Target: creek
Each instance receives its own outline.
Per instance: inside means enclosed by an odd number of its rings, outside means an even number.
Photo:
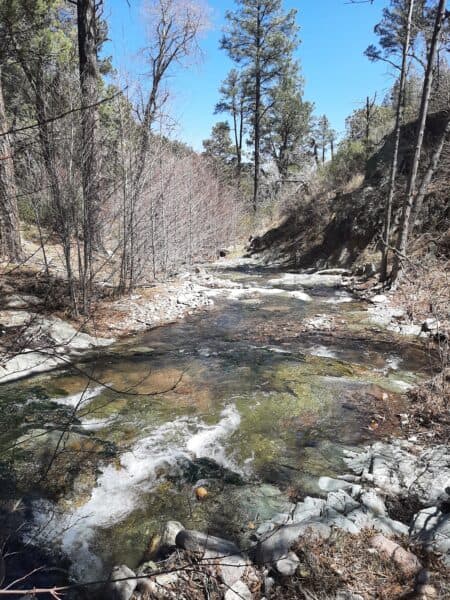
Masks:
[[[112,565],[125,563],[133,569],[149,554],[151,541],[167,520],[175,519],[189,527],[247,544],[257,524],[286,509],[290,496],[321,495],[316,482],[321,475],[336,476],[344,472],[343,451],[371,440],[374,435],[369,426],[373,397],[399,403],[406,389],[430,374],[429,358],[418,346],[387,332],[378,338],[368,318],[366,306],[338,285],[339,276],[303,278],[244,265],[214,271],[235,287],[211,290],[215,307],[192,315],[180,322],[152,330],[105,349],[99,357],[69,368],[0,387],[2,503],[23,496],[27,522],[22,538],[42,548],[55,549],[70,560],[74,576],[86,580],[105,575]],[[305,332],[301,325],[312,319],[344,319],[352,335],[336,336]],[[209,492],[203,503],[196,500],[194,486],[203,485]]]

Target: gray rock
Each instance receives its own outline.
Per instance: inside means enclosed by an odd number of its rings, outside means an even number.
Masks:
[[[341,489],[347,490],[352,488],[352,483],[342,480],[332,478],[325,476],[321,476],[318,481],[319,488],[324,491],[329,492],[337,491]]]
[[[370,300],[372,303],[379,304],[383,304],[388,302],[388,300],[387,296],[382,294],[378,294],[370,298]]]
[[[376,515],[384,516],[387,514],[386,507],[384,502],[377,493],[373,490],[369,490],[361,494],[360,500],[363,505],[371,512]]]
[[[329,493],[326,502],[326,510],[331,509],[345,515],[346,514],[359,507],[359,503],[352,498],[345,490],[341,489],[337,491]]]
[[[407,536],[409,532],[409,528],[403,523],[394,520],[386,516],[379,516],[374,518],[370,522],[372,526],[377,530],[387,535],[394,536],[403,535]]]
[[[249,561],[241,555],[232,555],[225,557],[219,559],[218,564],[220,567],[220,577],[224,584],[231,587],[240,579],[244,576],[246,570],[249,564]]]
[[[437,507],[428,507],[418,512],[414,517],[412,523],[412,535],[422,542],[426,547],[431,548],[439,552],[443,553],[445,563],[450,567],[450,514],[441,512]]]
[[[279,574],[283,576],[293,576],[297,569],[300,562],[299,558],[294,552],[290,551],[287,555],[283,557],[276,561],[275,567]]]
[[[108,592],[110,600],[129,600],[135,591],[137,584],[137,580],[132,578],[136,577],[135,574],[130,568],[125,565],[120,565],[113,568],[109,578],[110,580],[106,586],[107,594]],[[124,581],[114,581],[122,579]]]
[[[337,515],[327,519],[326,522],[327,526],[335,527],[342,530],[354,535],[358,534],[360,531],[360,527],[356,525],[357,524],[345,516],[341,515]]]
[[[287,525],[274,530],[263,539],[258,542],[254,552],[254,560],[259,564],[271,564],[288,554],[292,545],[303,535],[307,534],[311,536],[326,539],[330,537],[331,533],[330,527],[316,519],[310,519],[297,524]]]
[[[264,578],[264,592],[266,596],[269,596],[275,584],[275,581],[273,577],[270,577],[266,575]]]
[[[447,497],[446,489],[450,483],[450,448],[444,445],[432,447],[422,450],[410,442],[377,442],[358,453],[347,453],[346,463],[356,473],[362,475],[362,480],[368,481],[381,490],[386,494],[403,497],[414,495],[425,505],[435,505]]]
[[[224,600],[252,600],[252,594],[246,584],[240,580],[239,580],[230,588],[226,592],[224,596]]]
[[[179,532],[184,529],[184,526],[180,523],[176,521],[168,521],[165,526],[161,535],[161,539],[160,546],[166,548],[170,548],[176,546],[176,538]]]
[[[340,590],[336,592],[335,600],[364,600],[363,596],[359,595],[347,590]]]
[[[211,551],[223,556],[238,555],[240,554],[240,550],[233,542],[192,530],[187,530],[183,529],[177,534],[175,542],[177,546],[189,551],[200,552]]]

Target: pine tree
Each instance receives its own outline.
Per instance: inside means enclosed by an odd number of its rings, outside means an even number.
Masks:
[[[204,153],[207,156],[222,162],[225,165],[229,165],[232,161],[234,157],[234,150],[230,132],[231,131],[228,122],[217,122],[212,128],[211,137],[203,141]]]
[[[248,110],[245,83],[239,73],[236,69],[232,69],[223,83],[219,90],[221,97],[215,108],[215,113],[228,113],[231,117],[233,125],[234,151],[235,151],[237,175],[239,184],[241,176],[243,142],[245,131],[245,122]]]
[[[282,181],[287,179],[291,170],[300,168],[302,161],[307,153],[307,145],[309,145],[309,135],[311,131],[313,104],[303,100],[303,83],[294,68],[293,73],[286,73],[277,85],[272,90],[270,96],[271,100],[269,109],[265,118],[265,126],[266,132],[264,138],[266,152],[275,161]]]
[[[263,118],[267,109],[269,93],[284,72],[286,64],[292,62],[292,54],[298,43],[298,28],[295,23],[296,11],[284,12],[281,0],[237,0],[238,7],[236,11],[227,13],[228,24],[221,42],[221,47],[226,50],[232,60],[242,67],[248,86],[248,91],[251,110],[251,136],[254,158],[253,195],[253,207],[256,212],[258,202],[261,160],[261,145]]]
[[[321,153],[321,160],[323,165],[325,163],[326,153],[328,146],[333,147],[336,136],[335,131],[331,127],[330,123],[326,115],[322,115],[318,120],[316,125],[315,142],[317,149],[320,149]]]

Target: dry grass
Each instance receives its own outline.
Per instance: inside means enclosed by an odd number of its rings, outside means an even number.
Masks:
[[[394,600],[421,597],[415,593],[417,585],[413,576],[405,577],[392,560],[384,557],[370,547],[370,538],[374,535],[374,531],[366,530],[356,536],[340,531],[335,531],[331,540],[321,541],[302,538],[294,549],[300,559],[300,565],[294,577],[277,585],[271,598],[291,600],[297,599],[316,600],[328,600],[336,597],[337,592],[345,590],[361,596],[366,600],[378,599],[383,600]],[[409,548],[407,540],[397,540],[401,545],[418,555],[424,567],[429,571],[430,585],[435,588],[437,598],[441,599],[448,598],[450,593],[450,574],[438,558],[432,554],[425,555],[417,548]]]

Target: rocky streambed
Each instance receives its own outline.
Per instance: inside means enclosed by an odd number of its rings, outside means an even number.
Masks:
[[[166,536],[166,523],[175,520],[191,531],[233,543],[233,556],[243,555],[247,564],[266,568],[281,576],[297,563],[289,548],[307,528],[328,536],[337,528],[354,533],[370,526],[384,535],[411,535],[425,538],[438,552],[446,552],[447,521],[448,454],[446,448],[435,448],[432,456],[413,439],[400,443],[381,442],[399,429],[407,401],[403,392],[433,374],[433,359],[414,338],[410,340],[374,323],[366,305],[352,296],[343,272],[279,273],[243,261],[193,275],[191,294],[209,310],[188,315],[183,321],[148,331],[105,348],[100,355],[50,374],[3,385],[0,389],[2,507],[10,529],[19,526],[22,543],[68,565],[71,578],[79,582],[105,578],[116,564],[135,571],[159,551],[160,538]],[[255,585],[240,576],[236,597],[245,596],[243,584],[258,598]],[[192,537],[177,537],[167,545],[189,551]],[[414,497],[414,502],[402,514],[397,505]],[[13,559],[10,574],[20,571],[20,559]],[[234,586],[227,581],[219,591],[223,595]],[[161,565],[150,565],[151,572],[161,572]],[[129,597],[136,588],[125,585]]]

